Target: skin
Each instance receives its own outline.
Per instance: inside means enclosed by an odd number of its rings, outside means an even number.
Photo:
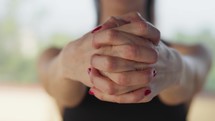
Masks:
[[[101,9],[101,18],[102,28],[94,33],[89,32],[82,37],[76,40],[71,42],[62,49],[51,48],[45,51],[40,57],[38,69],[39,75],[47,92],[55,98],[60,107],[75,107],[82,101],[88,86],[90,89],[98,99],[105,101],[120,103],[143,103],[151,101],[154,97],[158,95],[162,102],[169,105],[175,105],[188,102],[192,99],[195,94],[200,91],[206,79],[211,63],[211,56],[207,48],[202,45],[193,45],[189,46],[181,44],[171,43],[171,47],[168,47],[160,41],[160,32],[150,23],[143,19],[145,14],[143,7],[146,0],[101,0],[102,11]],[[151,90],[151,94],[145,95],[146,90]],[[88,75],[87,71],[89,67],[91,70]],[[135,12],[132,11],[140,11],[140,15]],[[156,76],[153,76],[156,70]]]

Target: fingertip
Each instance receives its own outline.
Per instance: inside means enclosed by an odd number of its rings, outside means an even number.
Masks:
[[[145,96],[149,96],[147,95],[151,94],[151,89],[146,89],[144,93]]]
[[[90,32],[93,34],[98,31],[102,29],[102,26],[101,25],[97,27]]]
[[[88,68],[87,73],[88,71],[89,76],[91,72],[91,68]]]
[[[94,95],[96,94],[94,93],[93,89],[90,89],[88,92],[88,94],[93,96]]]
[[[93,76],[97,76],[98,77],[102,75],[100,73],[99,70],[95,69],[97,68],[91,67],[91,75]]]

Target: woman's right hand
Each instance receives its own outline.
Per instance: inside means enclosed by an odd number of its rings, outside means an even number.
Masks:
[[[88,73],[91,66],[91,58],[94,54],[103,53],[107,53],[109,52],[105,52],[110,50],[103,51],[105,50],[100,49],[96,49],[93,45],[94,35],[96,32],[100,32],[109,29],[110,32],[112,27],[113,28],[116,27],[116,22],[115,18],[110,18],[110,19],[106,21],[103,25],[99,26],[90,32],[86,34],[77,40],[75,41],[70,42],[68,45],[63,48],[61,52],[58,60],[60,61],[59,68],[60,73],[62,78],[67,80],[78,81],[89,87],[91,87],[93,86],[90,80]],[[122,25],[126,23],[125,21],[117,21],[118,23],[118,25]],[[107,40],[109,36],[107,35],[108,36],[104,36],[103,39]],[[114,55],[114,53],[108,53],[111,55]]]
[[[92,47],[92,43],[93,37],[92,33],[87,33],[87,34],[75,41],[70,42],[67,46],[65,46],[61,52],[59,57],[60,63],[60,68],[62,77],[67,80],[77,81],[81,82],[85,85],[89,87],[93,86],[92,85],[89,78],[88,74],[88,70],[87,70],[90,66],[90,59],[92,55],[98,51]]]

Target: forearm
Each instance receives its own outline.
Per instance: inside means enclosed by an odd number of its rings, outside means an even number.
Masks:
[[[53,48],[44,52],[40,58],[39,63],[39,76],[42,81],[42,83],[45,88],[50,95],[56,99],[56,100],[61,106],[66,107],[73,107],[80,103],[85,94],[86,90],[86,87],[81,83],[80,82],[64,78],[61,68],[60,57],[60,50],[55,48]]]
[[[180,46],[175,45],[174,46],[177,50],[181,52],[181,60],[183,64],[183,68],[181,78],[178,84],[170,87],[165,90],[159,95],[162,101],[165,103],[173,105],[182,103],[191,100],[194,95],[200,90],[201,90],[202,86],[203,86],[207,76],[208,72],[210,68],[211,61],[211,57],[208,50],[204,47],[200,45],[191,46],[187,46],[179,45]]]

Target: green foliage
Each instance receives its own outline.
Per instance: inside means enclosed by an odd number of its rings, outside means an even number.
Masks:
[[[8,6],[6,11],[6,15],[4,18],[0,19],[0,82],[24,83],[33,83],[38,81],[37,76],[36,68],[37,58],[38,55],[36,54],[29,56],[23,53],[22,50],[20,34],[20,28],[18,25],[18,21],[16,18],[16,13],[18,9],[21,2],[23,2],[24,1],[16,0],[8,0]],[[53,35],[49,37],[47,41],[46,42],[40,41],[38,41],[40,45],[39,47],[38,45],[38,51],[41,52],[44,48],[48,48],[48,46],[53,45],[59,47],[61,47],[66,44],[67,40],[71,39],[71,37],[65,35],[60,33],[53,33]]]
[[[206,88],[206,89],[215,91],[215,64],[214,64],[208,78],[208,80],[205,86]]]

